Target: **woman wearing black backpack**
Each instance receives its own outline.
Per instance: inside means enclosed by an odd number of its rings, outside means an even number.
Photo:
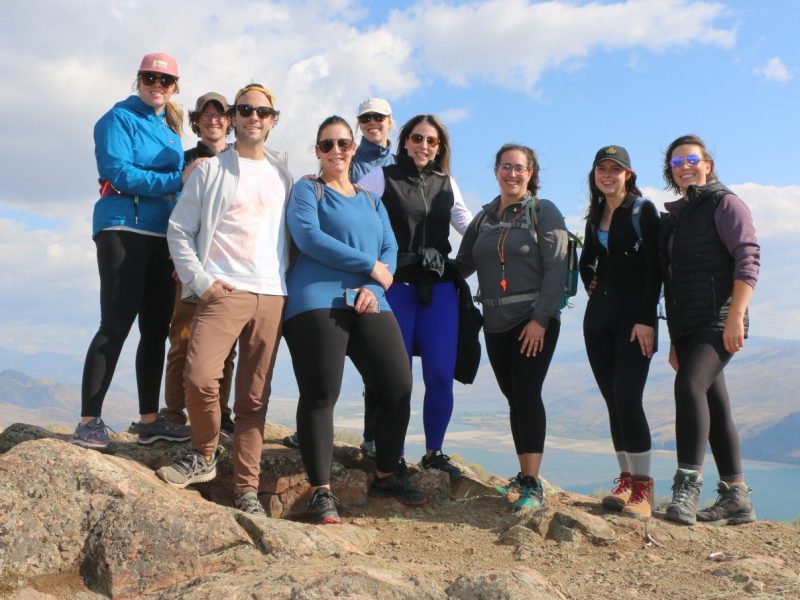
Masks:
[[[583,324],[585,344],[590,365],[608,410],[612,440],[620,469],[620,475],[611,493],[603,499],[603,506],[634,518],[651,517],[655,489],[650,474],[651,437],[643,406],[643,394],[652,355],[657,349],[657,308],[661,285],[659,258],[659,217],[654,204],[642,198],[627,151],[621,146],[605,146],[597,152],[588,179],[590,194],[583,249],[580,259],[580,275],[589,296]]]

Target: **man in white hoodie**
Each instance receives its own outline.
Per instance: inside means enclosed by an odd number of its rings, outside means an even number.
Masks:
[[[167,237],[176,271],[184,287],[183,298],[195,297],[199,300],[185,370],[185,397],[192,429],[192,450],[177,463],[157,470],[158,477],[179,488],[215,478],[221,415],[218,398],[224,362],[232,346],[238,339],[239,353],[235,385],[236,424],[233,453],[235,506],[256,516],[265,514],[257,496],[264,426],[286,292],[285,274],[288,261],[288,248],[284,219],[287,200],[292,183],[284,156],[266,148],[266,139],[278,119],[273,93],[260,84],[249,84],[237,92],[231,114],[236,138],[233,147],[202,163],[187,181],[182,196],[170,219]]]

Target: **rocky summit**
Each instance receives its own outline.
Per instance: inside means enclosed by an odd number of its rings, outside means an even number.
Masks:
[[[30,425],[14,424],[0,434],[0,598],[112,598],[443,599],[684,598],[799,598],[800,590],[800,529],[766,521],[736,527],[682,526],[663,521],[660,514],[642,522],[604,511],[598,500],[546,486],[546,506],[540,510],[513,514],[508,500],[494,491],[497,478],[483,478],[465,466],[466,477],[452,484],[443,472],[410,470],[413,484],[427,493],[432,502],[422,508],[410,508],[388,500],[367,499],[366,488],[375,465],[355,446],[335,444],[332,489],[342,501],[342,524],[322,526],[302,522],[308,490],[299,453],[280,444],[286,428],[269,424],[265,436],[259,497],[270,518],[251,517],[232,508],[232,471],[228,452],[223,453],[215,481],[184,490],[170,488],[154,476],[154,469],[172,462],[187,450],[189,444],[137,446],[131,433],[112,434],[113,444],[103,453],[73,446],[61,435]]]

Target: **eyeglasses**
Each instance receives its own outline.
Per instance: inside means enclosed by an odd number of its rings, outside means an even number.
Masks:
[[[420,134],[410,134],[408,139],[417,144],[422,144],[420,143],[427,142],[428,147],[437,147],[440,142],[439,138],[434,136],[424,136]]]
[[[242,118],[249,118],[255,110],[256,115],[261,119],[266,119],[272,116],[277,116],[279,112],[271,107],[263,106],[255,107],[248,104],[236,104],[234,108]]]
[[[177,79],[170,75],[160,73],[148,72],[143,72],[139,73],[140,80],[147,86],[152,86],[156,84],[156,82],[160,82],[163,87],[167,88],[176,83]]]
[[[521,164],[499,163],[496,168],[504,172],[509,173],[512,171],[518,175],[528,171],[529,170],[527,166]]]
[[[200,116],[200,120],[207,121],[221,121],[229,116],[225,113],[202,113]]]
[[[344,138],[340,138],[338,139],[325,139],[321,140],[316,144],[319,151],[323,153],[328,153],[332,151],[335,144],[342,151],[346,152],[352,147],[354,143],[352,139]]]
[[[705,160],[701,157],[695,154],[690,154],[685,157],[675,157],[670,160],[669,163],[673,169],[679,168],[684,165],[684,161],[690,165],[694,166]]]
[[[371,121],[375,121],[377,123],[382,123],[387,117],[387,115],[380,114],[376,113],[366,113],[358,117],[359,124],[366,124]]]

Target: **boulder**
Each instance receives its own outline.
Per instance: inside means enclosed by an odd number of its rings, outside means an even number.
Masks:
[[[447,590],[448,598],[454,600],[564,600],[564,596],[550,584],[544,576],[532,569],[521,567],[511,572],[499,571],[486,571],[459,577]]]

